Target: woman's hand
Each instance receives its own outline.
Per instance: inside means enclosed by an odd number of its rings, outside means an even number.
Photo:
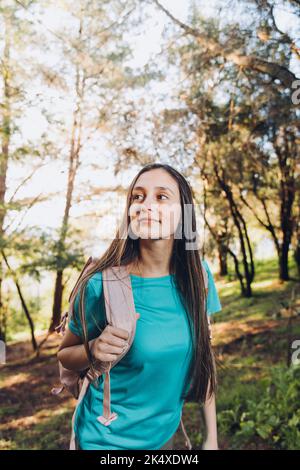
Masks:
[[[89,342],[92,355],[95,360],[103,362],[110,362],[115,360],[119,354],[123,352],[125,347],[128,345],[127,340],[129,335],[128,332],[123,329],[117,328],[110,325],[107,325],[103,331],[100,336]]]
[[[216,440],[215,439],[211,439],[207,438],[204,442],[202,446],[202,450],[219,450],[218,448],[218,444]]]
[[[103,331],[100,336],[89,342],[92,355],[96,361],[99,361],[103,363],[108,363],[116,360],[118,356],[124,352],[128,345],[129,332],[123,329],[115,327],[111,325],[107,325]],[[136,312],[137,319],[139,318],[140,314]]]

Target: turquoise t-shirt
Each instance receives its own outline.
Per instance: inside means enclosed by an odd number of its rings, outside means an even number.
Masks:
[[[187,315],[181,302],[171,274],[166,276],[145,278],[130,274],[135,307],[140,316],[137,322],[134,340],[126,355],[110,370],[111,411],[119,415],[108,427],[103,425],[96,419],[103,413],[103,376],[99,376],[98,383],[91,384],[77,410],[75,420],[75,435],[81,449],[86,450],[151,450],[160,449],[176,431],[180,423],[183,404],[181,397],[189,363],[192,357],[191,340]],[[106,325],[106,321],[102,291],[102,272],[93,274],[87,284],[85,294],[85,309],[89,340],[97,337]],[[212,274],[206,261],[203,260],[208,276],[207,310],[210,315],[222,309]],[[77,328],[73,319],[69,320],[69,328],[75,335],[82,336],[81,325]],[[79,322],[78,308],[79,292],[74,302],[74,312]]]

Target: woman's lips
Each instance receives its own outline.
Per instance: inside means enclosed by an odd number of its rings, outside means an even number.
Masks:
[[[138,219],[138,222],[146,222],[148,223],[153,222],[157,221],[155,222],[159,222],[159,221],[155,219],[141,218],[143,219]]]

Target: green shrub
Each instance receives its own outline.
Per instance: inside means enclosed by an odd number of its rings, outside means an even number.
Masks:
[[[300,448],[300,365],[288,367],[281,366],[273,366],[270,371],[270,376],[265,381],[265,386],[260,398],[255,397],[251,398],[235,397],[231,409],[223,410],[218,413],[218,428],[221,435],[226,435],[229,441],[230,448],[236,448],[245,447],[254,442],[264,444],[267,448],[295,450]]]

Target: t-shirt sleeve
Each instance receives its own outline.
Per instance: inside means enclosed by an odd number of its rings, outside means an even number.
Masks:
[[[221,310],[222,308],[218,294],[213,276],[213,275],[208,264],[206,260],[203,259],[202,262],[206,270],[208,277],[208,284],[207,305],[207,313],[209,316]]]
[[[84,304],[85,306],[85,318],[88,336],[88,341],[97,337],[101,334],[106,325],[106,318],[102,292],[102,273],[96,273],[97,278],[93,277],[96,275],[91,276],[86,284]],[[74,334],[78,336],[83,340],[83,331],[79,313],[80,289],[76,295],[74,303],[73,315],[70,318],[68,324],[70,331]]]

